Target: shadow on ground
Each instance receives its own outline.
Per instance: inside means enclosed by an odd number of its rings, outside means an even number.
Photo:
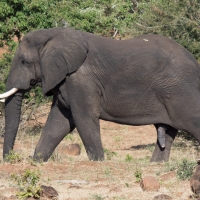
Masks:
[[[128,148],[123,149],[126,150],[134,150],[147,149],[154,148],[155,144],[156,143],[150,143],[152,144],[147,144],[143,145],[145,144],[132,146]]]

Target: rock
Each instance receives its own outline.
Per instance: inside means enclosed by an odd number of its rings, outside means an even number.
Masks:
[[[141,186],[143,190],[152,191],[158,191],[160,187],[160,186],[159,182],[153,177],[151,176],[147,176],[145,177],[144,177],[140,183],[140,187]]]
[[[52,187],[51,186],[47,186],[41,185],[41,191],[40,196],[42,197],[46,197],[46,198],[55,200],[58,199],[58,194],[56,190]]]
[[[160,194],[162,195],[158,195],[153,198],[153,200],[170,200],[174,199],[170,196],[165,194]]]
[[[199,198],[200,196],[200,166],[199,164],[196,168],[196,170],[192,177],[191,176],[190,183],[191,189],[193,193],[195,193]]]
[[[65,153],[71,156],[76,156],[80,155],[81,151],[81,148],[79,144],[70,144],[68,145],[67,145],[65,150],[64,151]]]
[[[171,171],[171,172],[166,173],[160,176],[160,180],[163,181],[167,181],[175,177],[176,177],[176,175],[175,171]]]
[[[73,188],[77,189],[82,188],[78,185],[74,184],[69,184],[68,188]]]

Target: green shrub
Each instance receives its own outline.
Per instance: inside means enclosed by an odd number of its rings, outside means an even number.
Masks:
[[[180,137],[186,140],[192,141],[193,143],[197,141],[195,137],[191,134],[184,131],[179,131],[177,135],[177,137]]]
[[[136,179],[136,181],[137,183],[141,181],[142,179],[142,170],[139,168],[137,168],[134,174]]]
[[[164,165],[164,172],[168,172],[173,171],[176,169],[177,169],[177,161],[173,161],[175,162],[166,162]]]
[[[91,198],[91,199],[98,200],[104,200],[105,198],[100,194],[93,194]]]
[[[177,177],[182,180],[189,180],[191,177],[193,173],[193,170],[196,164],[196,162],[187,160],[188,159],[182,159],[180,163],[178,165],[177,173]]]
[[[135,35],[139,35],[145,33],[152,33],[164,35],[172,38],[182,45],[187,49],[200,61],[200,28],[199,23],[200,17],[199,12],[200,14],[200,3],[196,0],[176,0],[178,1],[170,0],[166,1],[160,0],[150,0],[152,1],[141,0],[138,4],[136,20],[134,22],[135,27],[133,31]]]
[[[39,198],[41,189],[39,184],[40,178],[40,172],[36,170],[31,171],[30,169],[26,169],[23,174],[18,175],[14,174],[11,176],[12,180],[14,180],[16,183],[19,190],[20,191],[16,194],[19,199],[24,199],[28,197],[30,197]]]
[[[8,163],[9,162],[13,164],[21,161],[22,159],[21,155],[11,150],[8,155],[7,153],[5,159]]]
[[[5,83],[14,53],[17,45],[12,40],[15,35],[20,40],[21,36],[32,30],[36,29],[67,26],[112,38],[116,36],[123,37],[135,36],[147,33],[152,33],[164,35],[172,38],[189,50],[199,61],[200,59],[200,28],[199,24],[200,18],[200,3],[196,0],[170,0],[166,1],[160,0],[153,0],[149,1],[143,0],[138,1],[134,0],[126,0],[122,1],[118,0],[95,0],[97,1],[87,0],[84,1],[80,0],[35,0],[33,1],[29,0],[25,1],[21,0],[0,0],[0,47],[5,45],[9,47],[8,52],[0,62],[0,92],[5,91]],[[41,90],[35,88],[36,96],[39,96],[36,101],[43,101]],[[31,98],[27,94],[25,98]]]
[[[111,160],[113,156],[117,156],[117,153],[109,150],[105,148],[104,149],[104,153],[106,154],[107,160]]]
[[[125,162],[129,162],[133,161],[133,157],[131,155],[127,154],[125,160]]]

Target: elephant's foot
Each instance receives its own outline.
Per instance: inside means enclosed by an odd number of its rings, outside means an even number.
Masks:
[[[103,161],[104,159],[104,154],[103,149],[98,151],[95,151],[91,149],[85,151],[87,151],[87,153],[89,160],[94,161]]]
[[[167,162],[169,160],[170,150],[166,149],[167,148],[162,148],[157,140],[157,143],[151,159],[150,161],[153,162]]]
[[[34,153],[34,156],[32,156],[33,161],[36,162],[40,163],[45,162],[47,162],[50,156],[45,156],[40,153]]]
[[[170,127],[170,128],[166,130],[165,139],[165,148],[162,148],[160,145],[159,141],[157,140],[156,146],[151,159],[150,161],[153,162],[165,162],[169,161],[170,152],[172,144],[172,143],[174,140],[177,134],[178,130],[174,128]]]

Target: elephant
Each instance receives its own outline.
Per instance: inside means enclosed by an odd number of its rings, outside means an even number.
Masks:
[[[51,28],[31,31],[24,36],[17,49],[11,66],[6,85],[6,93],[2,94],[0,98],[5,98],[5,134],[3,152],[4,158],[13,148],[19,124],[23,95],[33,87],[41,86],[43,95],[53,96],[52,106],[47,120],[35,149],[34,156],[35,160],[47,161],[54,150],[64,137],[76,127],[85,147],[89,159],[95,161],[104,159],[104,153],[101,141],[99,119],[105,120],[117,123],[137,126],[153,124],[156,128],[158,136],[155,149],[152,156],[151,161],[168,161],[173,140],[180,129],[186,131],[200,141],[200,67],[196,59],[182,46],[168,37],[154,34],[148,34],[125,40],[115,40],[71,28]]]

